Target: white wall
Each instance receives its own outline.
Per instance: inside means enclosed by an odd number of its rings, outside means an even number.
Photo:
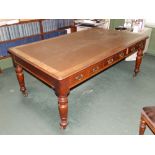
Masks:
[[[155,28],[155,18],[149,18],[151,19],[147,19],[143,20],[145,21],[145,26],[147,26]]]

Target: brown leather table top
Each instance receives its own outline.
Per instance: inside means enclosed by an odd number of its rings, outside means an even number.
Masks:
[[[107,30],[96,28],[91,29],[70,34],[54,38],[44,40],[33,43],[15,47],[9,49],[10,52],[40,69],[59,80],[63,79],[91,65],[112,55],[128,47],[137,42],[147,38],[147,36],[128,32],[122,32],[114,30]]]

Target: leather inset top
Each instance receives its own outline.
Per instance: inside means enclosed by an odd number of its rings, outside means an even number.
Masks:
[[[92,65],[108,57],[113,55],[122,50],[138,42],[146,39],[147,37],[146,35],[142,35],[129,32],[123,32],[112,30],[106,30],[98,28],[94,28],[92,29],[86,30],[58,37],[40,41],[33,43],[12,48],[9,49],[10,52],[31,64],[35,66],[54,77],[57,79],[63,79],[84,69],[91,65]]]

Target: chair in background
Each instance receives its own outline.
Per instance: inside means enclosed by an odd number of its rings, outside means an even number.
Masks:
[[[155,106],[152,106],[148,107],[143,107],[143,109],[141,113],[141,117],[139,130],[139,134],[142,135],[144,134],[146,127],[147,126],[150,128],[154,135],[155,133]]]

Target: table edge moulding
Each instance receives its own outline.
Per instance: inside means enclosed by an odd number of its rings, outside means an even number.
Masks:
[[[68,121],[68,96],[71,89],[101,72],[113,65],[129,56],[137,51],[137,56],[135,64],[134,75],[135,77],[140,70],[140,66],[142,61],[143,53],[145,47],[146,39],[149,37],[145,35],[139,35],[127,32],[121,32],[113,30],[105,30],[97,28],[98,29],[94,28],[94,29],[77,32],[67,35],[44,41],[40,41],[36,43],[26,44],[28,45],[14,47],[9,49],[16,68],[16,72],[17,78],[19,82],[21,92],[26,96],[28,95],[25,85],[24,78],[23,69],[29,72],[33,75],[53,88],[58,98],[58,106],[60,117],[60,128],[66,128]],[[22,57],[22,48],[25,53],[25,47],[31,50],[30,46],[35,47],[35,45],[42,45],[45,43],[49,42],[52,44],[53,42],[60,43],[64,39],[71,39],[74,45],[78,47],[78,39],[76,39],[82,35],[83,39],[84,39],[83,43],[83,48],[79,48],[78,50],[90,49],[94,48],[94,49],[98,48],[101,52],[99,57],[94,58],[93,61],[85,61],[85,65],[80,65],[75,70],[71,68],[69,73],[61,72],[56,72],[46,69],[46,67],[38,66],[39,63],[34,62],[33,64],[30,59]],[[112,51],[105,51],[101,49],[104,45],[104,42],[109,42],[109,45],[115,44],[110,42],[111,41],[110,37],[120,41],[120,46],[119,44],[117,48],[113,48]],[[72,50],[71,47],[66,46],[71,43],[67,41],[65,45],[64,43],[60,51],[66,48]],[[93,37],[89,34],[93,33],[96,35],[96,39],[94,40],[95,44],[88,44],[93,42],[91,37]],[[109,40],[100,36],[103,33],[107,33]],[[115,33],[119,36],[123,36],[123,40],[112,35]],[[82,33],[88,33],[89,39]],[[87,60],[88,55],[84,55],[84,52],[83,55]],[[82,62],[82,60],[78,60],[77,63]],[[131,40],[127,38],[133,37],[134,38]],[[86,44],[88,45],[87,49],[84,45]],[[96,43],[100,47],[96,47]],[[61,64],[57,65],[63,65],[63,60]],[[59,68],[57,66],[53,69]],[[103,51],[103,57],[101,56]],[[38,58],[37,60],[43,60]],[[67,61],[64,61],[64,65],[65,63]],[[98,31],[102,33],[98,33]],[[96,52],[95,50],[93,54]],[[88,52],[90,51],[85,51]],[[52,53],[51,56],[52,58]]]

